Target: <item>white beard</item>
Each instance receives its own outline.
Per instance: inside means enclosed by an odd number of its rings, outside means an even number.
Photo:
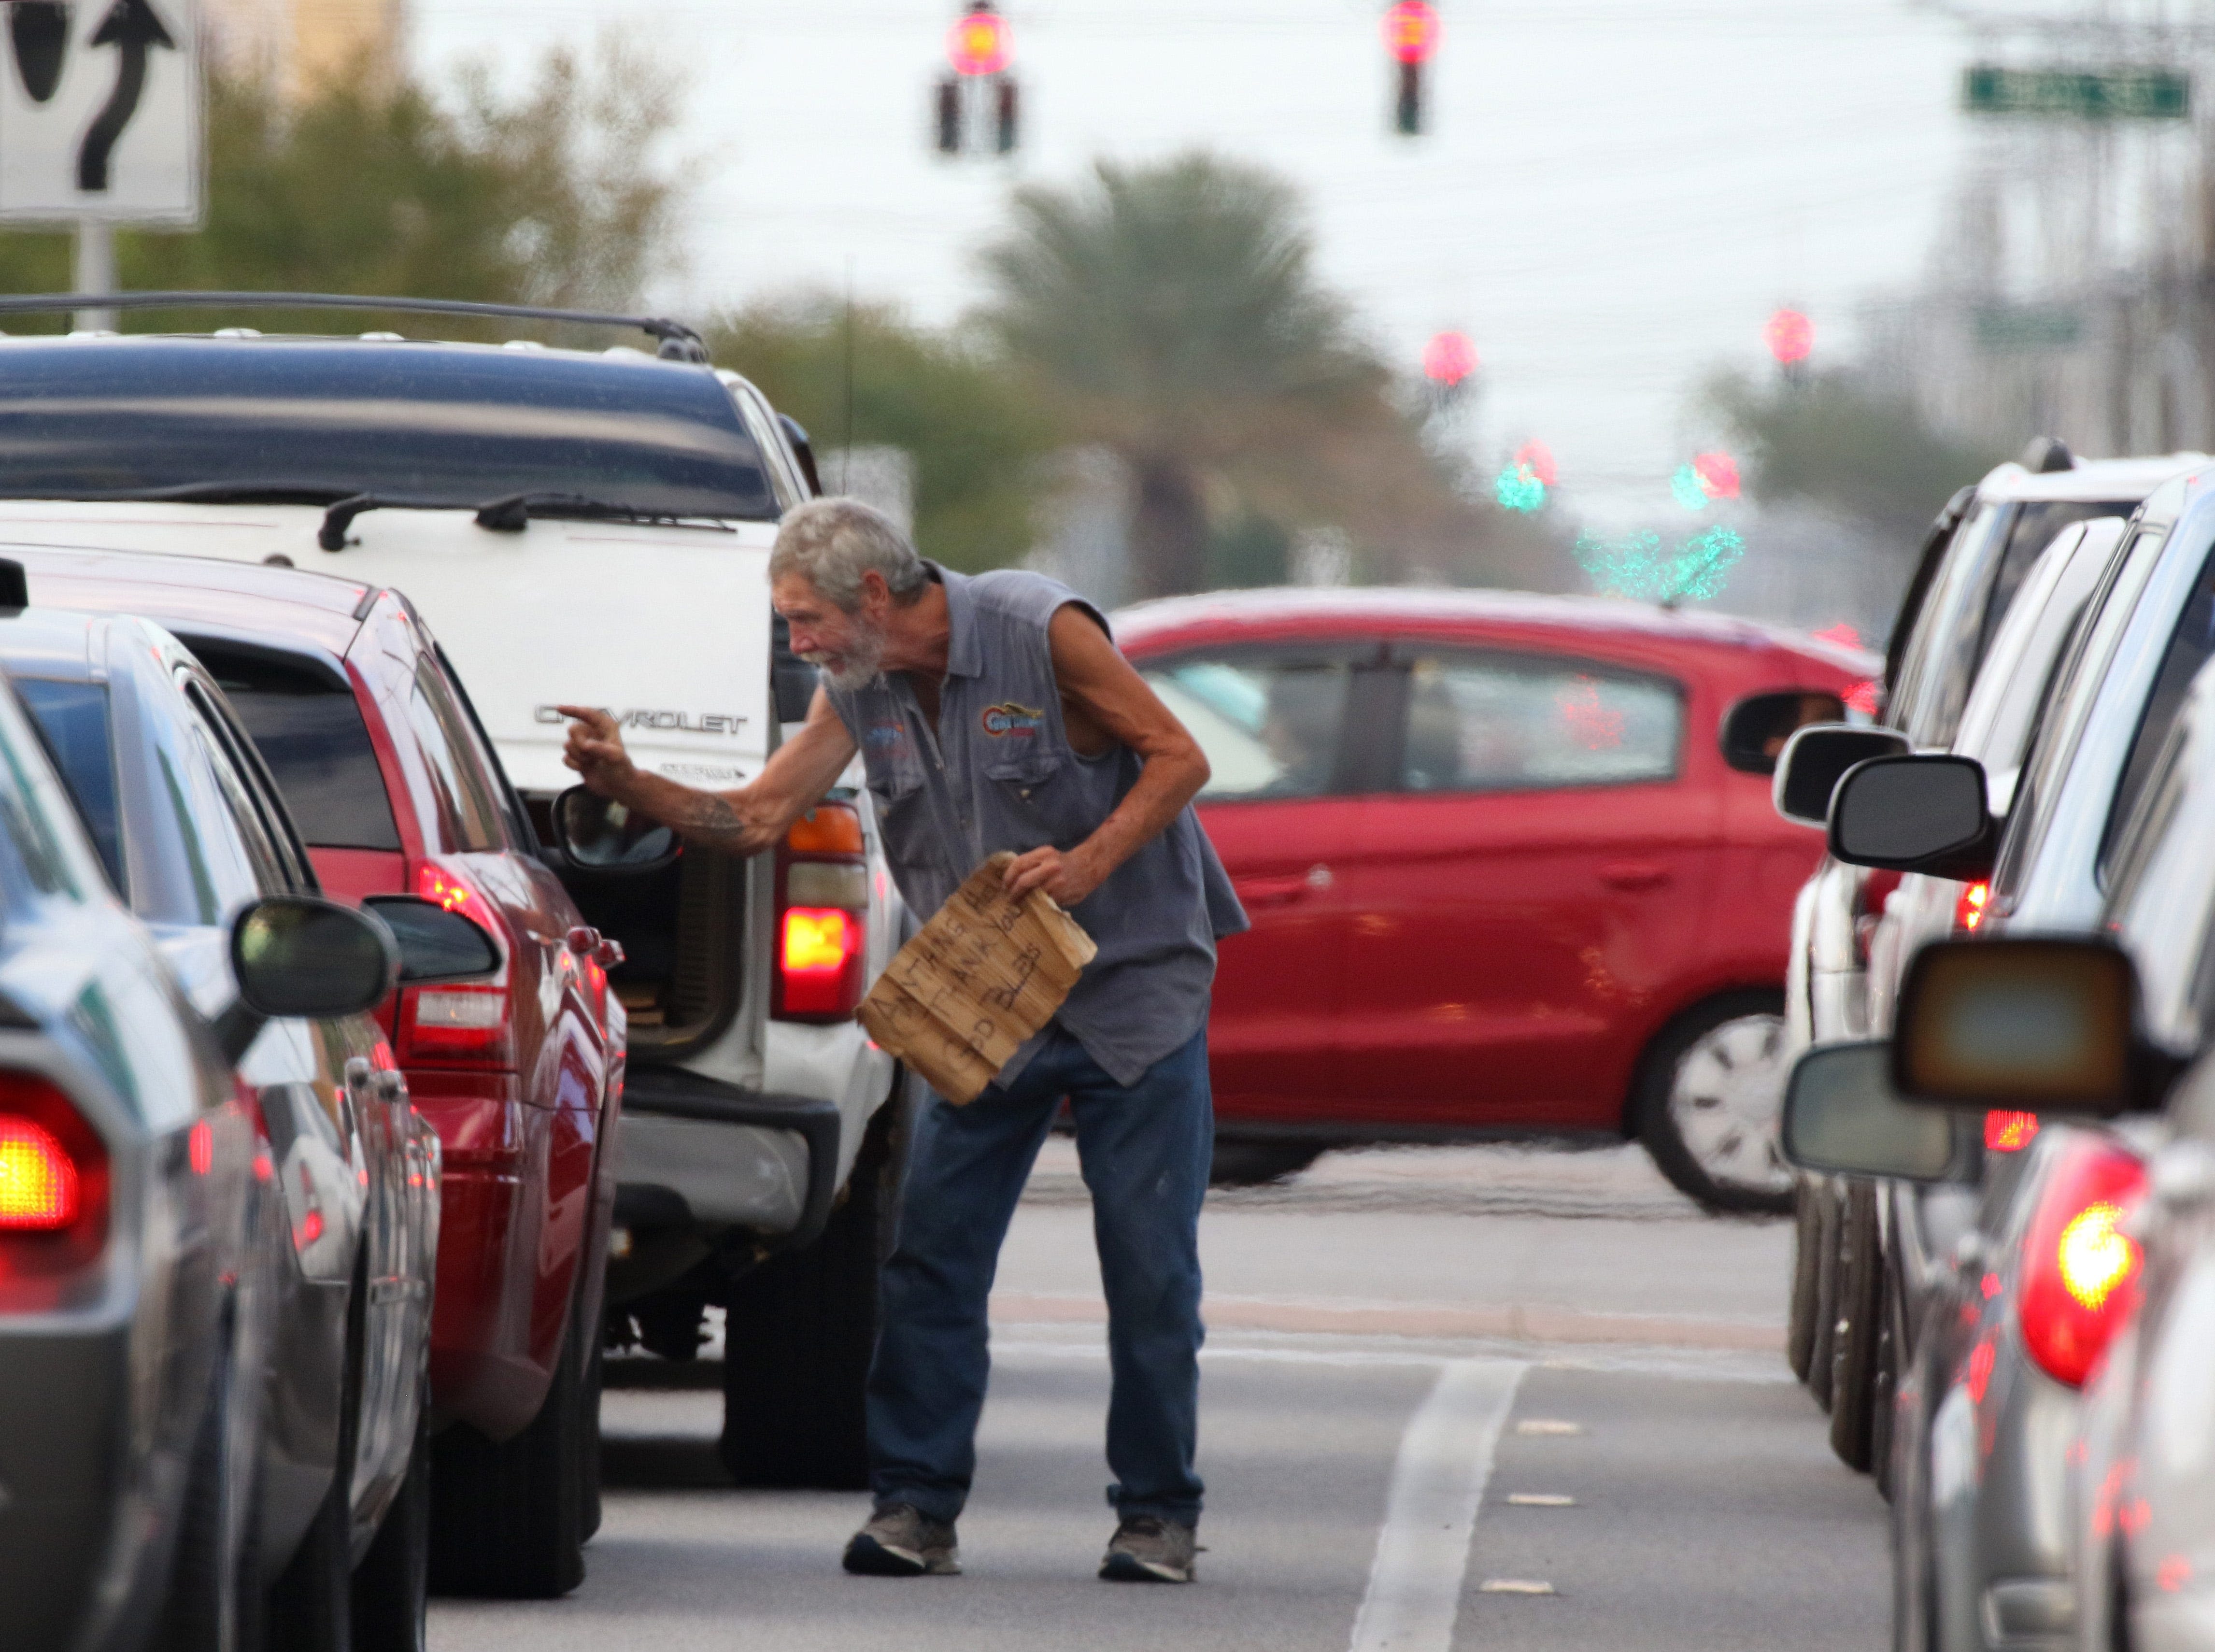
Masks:
[[[819,651],[802,654],[800,658],[821,670],[831,685],[842,691],[854,691],[865,686],[880,675],[885,641],[883,635],[863,625],[857,625],[855,639],[844,656],[836,656]],[[844,661],[834,667],[833,659]]]

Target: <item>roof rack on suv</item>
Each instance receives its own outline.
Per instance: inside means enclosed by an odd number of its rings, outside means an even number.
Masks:
[[[280,309],[343,309],[505,317],[617,327],[643,331],[659,341],[658,355],[666,359],[706,364],[709,359],[703,336],[690,326],[671,319],[614,313],[475,301],[317,293],[205,291],[152,291],[95,295],[52,293],[0,297],[0,315],[96,310],[274,308]]]

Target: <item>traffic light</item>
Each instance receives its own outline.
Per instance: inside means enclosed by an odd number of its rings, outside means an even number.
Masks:
[[[1403,135],[1419,135],[1424,129],[1423,68],[1435,52],[1439,34],[1439,16],[1429,0],[1397,0],[1384,14],[1384,34],[1388,50],[1396,64],[1397,87],[1394,128]]]
[[[991,0],[980,0],[955,22],[947,37],[946,51],[953,73],[939,80],[935,89],[934,114],[935,148],[942,154],[955,157],[973,145],[1003,156],[1015,150],[1019,138],[1019,101],[1015,83],[1007,71],[1011,58],[1011,40],[1006,19],[997,12]]]

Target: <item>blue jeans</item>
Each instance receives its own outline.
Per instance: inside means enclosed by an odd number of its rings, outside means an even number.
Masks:
[[[1214,1134],[1204,1029],[1126,1088],[1118,1084],[1058,1026],[1007,1090],[994,1084],[964,1108],[930,1095],[915,1126],[895,1250],[881,1271],[881,1324],[868,1387],[868,1436],[876,1506],[905,1502],[932,1519],[952,1521],[963,1508],[975,1471],[974,1439],[989,1372],[987,1300],[1004,1237],[1024,1184],[1064,1095],[1071,1099],[1108,1309],[1112,1387],[1107,1431],[1107,1460],[1118,1482],[1108,1495],[1120,1513],[1196,1523],[1204,1486],[1194,1471],[1201,1281],[1196,1225],[1208,1178]]]

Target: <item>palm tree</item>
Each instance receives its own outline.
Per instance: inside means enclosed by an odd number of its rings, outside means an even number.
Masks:
[[[1388,370],[1353,334],[1345,304],[1317,283],[1295,191],[1267,172],[1195,152],[1146,168],[1096,163],[1094,181],[1081,189],[1023,188],[1014,198],[1012,230],[983,255],[994,295],[983,319],[1011,358],[1040,381],[1076,434],[1115,451],[1134,476],[1133,569],[1140,596],[1196,590],[1202,583],[1211,490],[1219,482],[1294,519],[1344,520],[1346,461],[1384,445],[1420,448],[1413,429],[1390,403]]]

